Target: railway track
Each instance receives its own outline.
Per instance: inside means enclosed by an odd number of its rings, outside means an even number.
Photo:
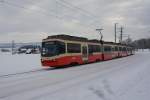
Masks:
[[[33,70],[29,71],[21,72],[9,74],[1,75],[0,78],[7,78],[15,76],[27,74],[34,73],[38,72],[45,71],[44,69],[36,69],[38,70]]]

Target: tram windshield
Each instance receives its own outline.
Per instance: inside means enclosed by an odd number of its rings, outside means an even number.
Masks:
[[[55,56],[61,54],[65,53],[65,43],[57,41],[50,41],[48,42],[43,42],[42,45],[42,50],[41,55],[47,57]]]

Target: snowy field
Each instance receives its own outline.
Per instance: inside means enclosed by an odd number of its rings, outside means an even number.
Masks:
[[[0,52],[0,76],[10,74],[12,74],[26,72],[36,70],[42,69],[40,61],[40,54],[31,54],[33,55],[27,54],[17,54],[13,55],[9,52],[10,53],[4,53]]]
[[[78,66],[74,67],[61,69],[43,70],[40,64],[40,55],[20,55],[0,54],[0,100],[149,100],[150,98],[150,77],[149,79],[150,73],[150,52],[137,52],[135,55],[118,59],[107,61]],[[31,71],[35,70],[40,70],[38,71],[22,74],[11,75],[3,78],[3,75],[8,74],[12,74]]]

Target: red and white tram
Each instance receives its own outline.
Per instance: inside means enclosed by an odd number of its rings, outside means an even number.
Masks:
[[[97,61],[110,60],[114,58],[122,57],[131,55],[133,50],[132,47],[127,46],[116,43],[110,42],[101,42],[97,40],[89,40],[86,38],[72,36],[66,35],[56,35],[52,36],[48,36],[45,40],[44,38],[42,42],[41,61],[42,65],[46,67],[56,67],[73,64],[80,64],[96,62]]]

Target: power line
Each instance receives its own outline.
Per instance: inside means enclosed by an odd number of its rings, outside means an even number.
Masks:
[[[57,17],[59,12],[58,11],[59,9],[58,8],[59,6],[57,5],[61,5],[62,7],[69,8],[70,11],[70,9],[74,10],[78,10],[74,8],[75,7],[70,6],[58,1],[59,0],[55,0],[55,4],[56,2],[55,6],[55,10],[51,9],[50,10],[54,12],[55,12],[55,13]],[[38,6],[40,8],[43,10],[45,10],[45,9]],[[67,16],[69,15],[62,15],[64,16],[60,16],[63,17]],[[77,18],[73,16],[69,16],[70,17]],[[34,3],[30,1],[29,1],[27,2]],[[85,15],[85,14],[84,13],[84,15]]]
[[[17,7],[15,8],[20,8],[26,10],[32,10],[28,8],[24,6],[23,6],[10,2],[9,2],[5,0],[1,0],[0,3],[6,4],[10,6]],[[43,9],[42,11],[36,10],[36,13],[37,11],[39,15],[40,13],[48,16],[57,17],[55,15],[51,13],[46,13]],[[41,10],[41,9],[40,8],[40,10]]]
[[[42,15],[41,14],[43,15],[43,14],[48,16],[51,16],[57,19],[63,20],[63,17],[58,16],[56,17],[56,15],[53,14],[54,13],[54,11],[52,11],[53,13],[48,13],[46,11],[44,8],[39,7],[40,8],[40,10],[42,9],[43,11],[39,11],[38,9],[36,12],[38,12],[38,14]],[[26,11],[27,9],[30,10],[30,9],[24,6],[19,5],[11,2],[9,2],[5,0],[0,0],[0,3],[6,4],[10,6],[12,6],[17,8],[25,9]],[[81,25],[88,26],[89,25],[81,24],[81,23],[77,23]],[[91,29],[91,26],[89,27]],[[44,11],[44,12],[43,12]]]
[[[58,4],[64,7],[66,7],[66,8],[72,9],[72,10],[76,10],[81,13],[80,14],[84,15],[84,16],[87,16],[88,15],[88,17],[97,17],[98,16],[92,15],[91,13],[85,10],[78,7],[77,6],[75,6],[72,4],[64,0],[60,0],[59,2],[58,0],[55,1],[56,2],[56,13],[55,14],[56,14],[56,17],[58,17],[58,11],[59,9],[58,8],[59,7]],[[63,17],[71,17],[72,19],[77,19],[75,16],[63,15],[63,16],[61,16],[62,19]],[[87,25],[86,26],[90,26],[93,25],[93,23],[91,23]],[[92,18],[93,20],[94,18]],[[78,19],[79,21],[80,19]],[[90,22],[91,20],[89,20]],[[60,16],[59,16],[60,17]],[[93,22],[93,21],[92,21]],[[82,24],[83,25],[83,24]],[[84,25],[85,26],[85,25]]]
[[[68,18],[76,19],[76,20],[81,20],[81,19],[79,19],[79,17],[78,16],[76,16],[76,14],[69,14],[69,15],[67,14],[63,14],[62,17],[68,17]],[[76,10],[75,8],[69,6],[69,5],[67,5],[61,2],[56,1],[57,2],[57,4],[61,5],[63,7],[67,8],[67,10]],[[88,25],[89,26],[91,27],[91,25]],[[82,13],[79,13],[83,15]],[[72,13],[72,11],[71,12]],[[85,14],[84,15],[85,16]],[[82,18],[80,17],[80,18]],[[58,9],[57,9],[58,10]],[[86,24],[87,25],[87,24]]]
[[[65,4],[71,6],[69,7],[75,9],[79,11],[83,14],[85,15],[85,14],[91,17],[96,17],[96,16],[85,10],[80,8],[81,7],[78,7],[64,0],[61,0],[59,1]]]
[[[93,19],[95,19],[97,20],[92,21],[93,22],[97,21],[98,22],[100,21],[98,20],[97,19],[98,17],[93,14],[90,12],[81,8],[70,3],[64,0],[60,0],[59,4],[67,8],[69,8],[79,11],[77,12],[81,12],[79,13],[85,16],[88,16],[89,17]],[[89,24],[92,25],[94,23]],[[90,18],[90,22],[91,20]],[[65,4],[67,5],[64,5]]]

